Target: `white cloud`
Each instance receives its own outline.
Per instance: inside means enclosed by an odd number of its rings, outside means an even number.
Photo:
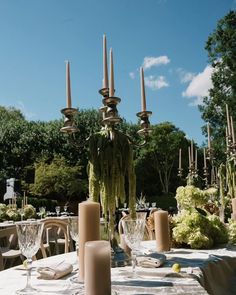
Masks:
[[[178,67],[177,72],[179,76],[181,84],[182,83],[186,83],[192,81],[195,76],[195,74],[191,72],[188,72],[181,68],[179,68]]]
[[[191,98],[195,98],[194,99],[191,103],[191,105],[195,105],[194,106],[202,104],[202,100],[204,96],[207,96],[210,88],[212,88],[212,84],[211,75],[212,75],[213,69],[210,65],[207,65],[203,71],[195,76],[194,77],[191,81],[187,88],[182,94],[183,97]]]
[[[129,75],[131,79],[135,79],[135,73],[134,72],[130,72]]]
[[[17,101],[17,108],[22,112],[26,119],[31,120],[34,116],[35,118],[35,114],[26,110],[26,108],[23,102],[21,101]]]
[[[156,77],[151,75],[145,78],[145,85],[153,90],[156,90],[164,87],[168,87],[169,85],[164,76],[162,76]]]
[[[145,71],[145,69],[149,69],[154,66],[165,65],[169,63],[170,61],[170,59],[166,56],[160,56],[158,57],[145,57],[143,63],[143,65],[142,65],[144,69]]]

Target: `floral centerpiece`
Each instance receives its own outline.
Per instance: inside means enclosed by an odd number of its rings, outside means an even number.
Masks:
[[[211,204],[216,204],[218,191],[215,187],[206,190],[202,190],[192,185],[187,185],[187,186],[177,188],[176,197],[180,211],[178,215],[174,216],[171,222],[172,234],[172,238],[174,243],[181,246],[188,246],[195,249],[210,248],[215,245],[228,242],[228,232],[224,223],[220,221],[219,217],[215,214],[211,214],[207,209],[212,208]]]

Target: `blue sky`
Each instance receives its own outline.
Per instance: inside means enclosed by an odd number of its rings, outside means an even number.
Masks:
[[[204,48],[206,40],[216,27],[217,21],[236,8],[236,0],[85,0],[0,0],[0,106],[12,106],[21,109],[27,119],[46,121],[61,118],[60,109],[65,108],[65,59],[71,62],[72,107],[87,108],[99,108],[102,104],[98,91],[102,86],[102,37],[105,32],[107,39],[107,48],[113,47],[116,96],[122,99],[118,107],[120,115],[128,121],[137,122],[136,114],[141,108],[139,73],[139,67],[143,66],[145,70],[147,109],[152,111],[151,123],[156,124],[165,121],[170,121],[201,145],[205,139],[202,134],[201,129],[203,122],[197,106],[211,85],[211,68],[208,64],[207,52]]]

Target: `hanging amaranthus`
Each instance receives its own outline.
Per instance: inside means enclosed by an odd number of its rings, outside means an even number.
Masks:
[[[104,128],[99,132],[92,135],[89,140],[89,155],[90,153],[88,170],[89,178],[89,195],[90,199],[97,202],[101,202],[102,209],[105,219],[109,217],[110,229],[114,229],[114,219],[115,211],[118,206],[119,202],[124,203],[126,199],[125,188],[125,180],[128,179],[129,195],[129,206],[131,215],[134,217],[135,213],[136,185],[136,181],[133,158],[133,151],[131,143],[129,141],[127,136],[120,132],[120,131],[108,128]]]

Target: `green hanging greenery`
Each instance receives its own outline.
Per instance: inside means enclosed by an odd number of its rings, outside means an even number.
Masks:
[[[130,213],[133,218],[135,215],[136,185],[136,179],[133,158],[133,152],[132,145],[126,135],[116,129],[104,128],[102,130],[92,135],[89,140],[89,163],[88,167],[89,183],[89,195],[90,199],[97,202],[101,202],[102,209],[105,219],[109,217],[110,229],[114,228],[114,219],[115,211],[118,206],[119,202],[124,203],[126,199],[125,186],[125,181],[127,176],[129,191],[129,203]]]

